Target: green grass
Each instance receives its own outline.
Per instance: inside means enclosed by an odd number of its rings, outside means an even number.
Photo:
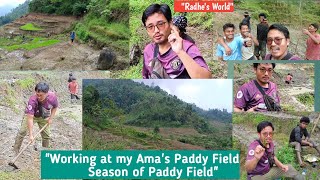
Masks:
[[[5,48],[6,46],[10,46],[23,43],[23,41],[21,37],[16,37],[12,39],[8,38],[0,37],[0,46],[1,48]]]
[[[290,164],[297,169],[300,166],[297,163],[295,155],[295,151],[294,148],[290,147],[286,142],[283,146],[278,149],[277,150],[276,156],[278,159],[278,160],[284,164]]]
[[[38,27],[37,27],[31,23],[27,23],[29,24],[26,24],[20,27],[21,30],[30,31],[40,31],[44,29],[42,29]]]
[[[30,77],[28,77],[24,79],[19,79],[16,83],[23,89],[25,89],[33,87],[35,83],[35,79]]]
[[[142,58],[137,66],[132,66],[125,70],[120,71],[116,72],[113,75],[112,73],[112,78],[121,79],[142,79],[142,66],[143,68]]]
[[[259,13],[264,13],[267,15],[269,22],[279,22],[296,26],[307,26],[311,23],[317,22],[319,18],[319,10],[320,4],[313,1],[306,0],[302,1],[301,6],[301,10],[300,8],[301,13],[299,15],[300,1],[296,0],[297,1],[291,0],[289,4],[286,0],[244,0],[239,2],[235,1],[236,7],[234,8],[243,11],[249,11],[252,18],[258,20]],[[292,13],[286,13],[290,11]]]
[[[118,53],[123,55],[127,55],[129,51],[129,45],[130,31],[128,27],[129,25],[129,15],[128,11],[129,7],[129,1],[126,0],[114,1],[96,0],[95,3],[91,3],[96,5],[90,7],[89,13],[84,17],[83,21],[77,23],[74,28],[77,36],[80,42],[86,42],[91,41],[99,48],[107,46],[111,48]]]
[[[310,93],[303,93],[305,94],[301,94],[297,96],[297,99],[303,104],[307,106],[314,106],[314,95]]]
[[[9,51],[13,51],[18,49],[22,49],[29,50],[36,49],[42,47],[50,46],[56,44],[60,42],[60,40],[50,39],[48,39],[36,37],[32,41],[24,43],[25,44],[18,44],[7,46],[6,46],[3,48]]]
[[[0,179],[13,179],[17,180],[34,179],[38,179],[39,174],[28,170],[18,170],[20,171],[4,172],[0,171]]]

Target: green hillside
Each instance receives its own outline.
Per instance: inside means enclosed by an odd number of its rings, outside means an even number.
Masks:
[[[50,0],[33,0],[30,4],[30,12],[36,12],[52,14],[63,15],[73,15],[83,17],[81,21],[75,24],[75,28],[77,37],[83,42],[87,42],[91,41],[99,48],[106,46],[111,47],[118,52],[126,53],[128,52],[129,30],[128,28],[129,24],[129,17],[128,13],[129,8],[129,4],[128,0],[118,0],[116,1],[110,0]]]
[[[12,11],[4,16],[1,16],[0,19],[0,26],[5,25],[3,24],[7,24],[24,15],[28,13],[29,4],[30,0],[26,0],[23,4],[21,4],[17,7],[11,10]]]
[[[88,13],[84,16],[83,20],[77,23],[75,27],[76,33],[79,38],[84,42],[92,41],[99,48],[105,46],[112,47],[116,51],[124,55],[127,55],[129,51],[129,46],[128,46],[130,34],[129,28],[129,16],[128,12],[129,8],[129,4],[128,0],[119,0],[115,1],[107,0],[91,0],[86,7]]]
[[[204,149],[214,149],[231,147],[231,114],[225,111],[212,110],[208,113],[206,118],[201,114],[194,110],[193,105],[184,102],[176,97],[169,94],[157,86],[150,87],[130,80],[84,80],[83,107],[83,122],[85,127],[99,131],[106,131],[115,135],[126,137],[136,135],[132,140],[142,141],[140,139],[150,138],[153,142],[155,137],[160,143],[168,139],[158,136],[159,131],[166,128],[194,129],[195,133],[187,136],[170,137],[180,142],[200,146]],[[217,120],[223,121],[218,116],[222,114],[229,119],[220,124]],[[214,123],[209,122],[210,120],[219,124],[215,128]],[[160,148],[166,149],[170,147],[162,146]],[[87,138],[84,133],[84,138]]]
[[[287,25],[300,26],[306,26],[310,24],[310,23],[314,23],[319,21],[320,11],[320,2],[315,0],[289,0],[291,1],[285,0],[235,0],[236,5],[235,9],[239,9],[249,11],[251,15],[254,19],[258,19],[259,13],[266,13],[269,22],[279,22]]]

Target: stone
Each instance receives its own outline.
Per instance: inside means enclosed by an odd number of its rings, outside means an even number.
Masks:
[[[103,49],[100,54],[97,64],[97,69],[100,70],[106,70],[110,69],[113,65],[116,59],[116,56],[114,52],[108,48],[103,48]]]

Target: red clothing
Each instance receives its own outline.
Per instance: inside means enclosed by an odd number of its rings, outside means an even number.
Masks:
[[[320,44],[317,44],[309,37],[306,42],[307,46],[306,51],[306,59],[311,60],[320,60]],[[315,34],[314,36],[320,41],[320,34]]]
[[[287,81],[291,82],[292,78],[292,76],[291,75],[287,75],[286,80]]]
[[[72,94],[78,94],[78,83],[76,82],[70,82],[68,86],[69,88],[69,92]]]

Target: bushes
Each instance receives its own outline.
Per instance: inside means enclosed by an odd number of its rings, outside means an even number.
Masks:
[[[51,14],[66,15],[83,15],[86,10],[87,5],[88,5],[90,0],[80,0],[80,3],[79,0],[58,0],[54,1],[48,0],[34,0],[30,2],[29,7],[29,11],[31,12],[35,12]]]
[[[276,158],[277,156],[278,160],[284,164],[290,164],[294,166],[296,168],[298,167],[298,163],[297,165],[295,155],[294,148],[290,147],[289,146],[287,142],[285,145],[278,149],[277,153],[276,154]]]
[[[89,37],[89,31],[88,33],[86,26],[85,28],[84,24],[80,23],[78,23],[75,28],[75,29],[77,36],[81,41],[86,42],[88,41]]]
[[[301,94],[297,96],[297,99],[302,103],[307,106],[314,106],[314,95],[310,93],[303,93],[305,94]]]

